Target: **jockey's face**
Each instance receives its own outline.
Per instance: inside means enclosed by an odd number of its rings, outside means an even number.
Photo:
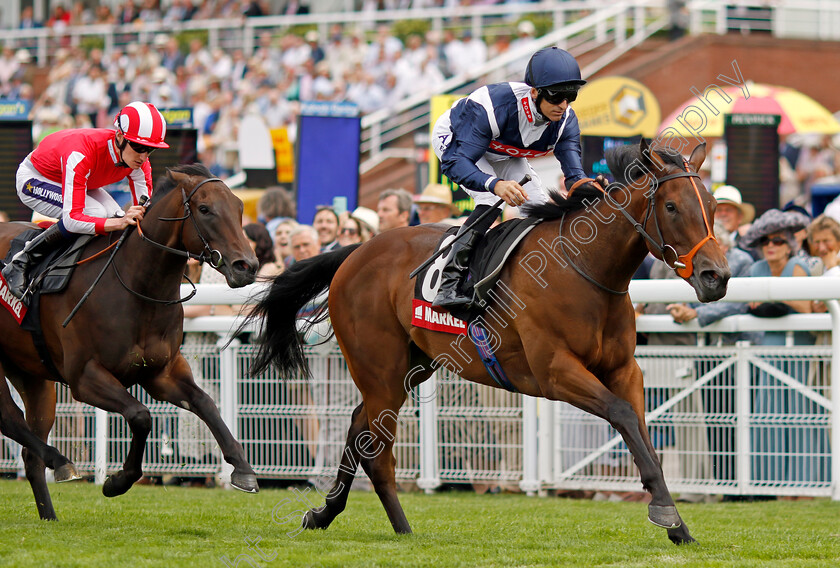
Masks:
[[[568,101],[564,100],[558,104],[551,104],[543,98],[540,101],[539,110],[541,114],[551,121],[554,122],[561,120],[569,105]],[[531,96],[533,100],[537,101],[538,92],[536,88],[531,88]]]
[[[138,153],[133,149],[131,144],[126,143],[120,132],[116,133],[118,147],[124,144],[124,147],[121,152],[121,158],[126,165],[133,170],[140,168],[149,158],[149,153],[144,152],[142,153]]]

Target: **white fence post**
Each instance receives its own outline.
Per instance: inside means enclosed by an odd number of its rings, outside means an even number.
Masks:
[[[435,489],[441,485],[439,469],[438,420],[437,395],[436,386],[438,373],[434,372],[430,378],[419,385],[418,390],[419,422],[420,466],[420,475],[416,484],[428,494],[433,493]]]
[[[108,412],[97,407],[95,410],[95,432],[94,453],[95,483],[98,485],[103,485],[107,477],[108,455]]]
[[[831,383],[831,398],[832,402],[830,431],[831,435],[831,500],[840,501],[840,303],[836,300],[828,300],[826,303],[832,318],[832,325],[831,340],[832,349],[830,379]]]
[[[750,414],[751,408],[749,342],[739,341],[736,345],[735,393],[736,401],[736,476],[738,493],[745,494],[750,484],[751,474]]]
[[[220,375],[220,410],[221,416],[231,433],[234,439],[239,439],[238,426],[238,391],[237,387],[240,377],[238,377],[236,360],[241,342],[235,338],[230,340],[230,344],[226,347],[229,337],[222,335],[216,345],[220,347],[219,355],[220,359],[219,371]],[[226,486],[230,484],[230,478],[233,471],[233,466],[222,459],[219,477],[222,484]]]
[[[538,415],[538,479],[540,483],[540,493],[543,494],[542,487],[543,483],[550,484],[554,482],[555,435],[555,419],[557,402],[546,399],[538,399],[537,403]]]
[[[530,496],[534,495],[540,488],[540,482],[538,478],[537,431],[537,398],[522,394],[523,426],[522,424],[523,452],[522,458],[523,466],[522,479],[519,487]]]

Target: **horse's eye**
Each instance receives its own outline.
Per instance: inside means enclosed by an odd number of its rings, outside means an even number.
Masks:
[[[665,207],[666,211],[670,213],[676,213],[677,209],[676,205],[672,202],[666,202]]]
[[[210,208],[206,205],[200,205],[198,209],[200,213],[204,214],[208,214],[210,212]]]

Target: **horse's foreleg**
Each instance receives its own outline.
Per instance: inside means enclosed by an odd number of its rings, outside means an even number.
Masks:
[[[341,458],[336,480],[332,488],[325,497],[325,505],[317,509],[309,510],[303,518],[303,528],[312,529],[326,529],[337,516],[344,510],[360,459],[357,443],[360,434],[368,429],[367,416],[362,402],[353,412],[351,425],[348,432],[345,448]]]
[[[634,359],[607,380],[608,389],[620,400],[612,406],[616,417],[615,423],[610,420],[626,441],[629,448],[640,471],[643,486],[650,491],[652,498],[649,508],[649,518],[651,522],[668,530],[669,538],[676,544],[696,542],[691,536],[687,527],[680,517],[666,484],[660,462],[651,441],[645,421],[643,374]],[[631,447],[630,439],[636,440]]]
[[[103,493],[107,498],[121,495],[128,491],[132,485],[142,477],[142,461],[146,440],[151,429],[152,421],[150,411],[127,391],[121,383],[98,362],[90,360],[79,377],[71,383],[72,394],[77,400],[107,411],[118,413],[124,417],[133,433],[129,451],[123,464],[122,470],[108,477],[103,487]]]
[[[673,500],[666,486],[660,463],[654,451],[645,426],[642,374],[634,360],[609,376],[606,383],[610,386],[610,390],[582,365],[578,359],[566,353],[556,353],[552,363],[552,381],[544,390],[546,397],[567,402],[583,410],[608,421],[622,436],[640,472],[643,487],[653,495],[649,508],[649,519],[655,524],[669,529],[669,537],[675,542],[693,542],[678,514]]]
[[[141,383],[143,387],[150,395],[158,400],[169,402],[194,413],[207,425],[220,447],[225,460],[235,468],[231,476],[231,486],[249,493],[259,492],[256,476],[246,457],[241,444],[235,440],[227,426],[222,419],[218,409],[213,399],[195,384],[188,362],[179,354],[173,362],[168,374],[163,374]]]

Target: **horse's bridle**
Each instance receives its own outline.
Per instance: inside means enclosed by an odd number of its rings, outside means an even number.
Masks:
[[[176,218],[159,218],[160,221],[170,221],[175,222],[190,219],[198,236],[202,242],[204,247],[201,253],[197,255],[189,251],[173,248],[148,238],[143,232],[139,222],[136,226],[138,234],[142,240],[169,253],[206,262],[214,268],[219,269],[224,263],[224,258],[220,251],[211,248],[192,214],[189,202],[198,189],[204,184],[215,181],[222,182],[221,178],[208,178],[195,185],[189,195],[180,186],[185,214]],[[163,300],[147,296],[133,290],[123,281],[114,263],[114,270],[122,286],[132,294],[146,301],[168,305],[186,302],[194,296],[197,291],[194,283],[185,275],[188,282],[192,287],[192,291],[185,297],[174,300]],[[179,239],[183,243],[183,223]]]
[[[153,240],[146,236],[143,232],[139,222],[137,226],[138,234],[142,240],[159,248],[173,254],[190,258],[196,259],[202,262],[207,262],[214,268],[220,268],[224,263],[224,259],[220,251],[211,248],[207,240],[204,236],[191,212],[189,203],[196,191],[203,185],[210,182],[222,182],[221,178],[208,178],[195,185],[188,197],[182,186],[180,187],[183,199],[183,204],[185,213],[182,217],[174,218],[159,218],[160,221],[170,221],[174,222],[179,221],[191,220],[195,229],[196,233],[202,242],[204,247],[201,253],[197,255],[189,251],[173,248]],[[183,241],[183,224],[181,227],[181,241]]]
[[[658,178],[652,178],[649,184],[649,194],[647,208],[642,222],[637,220],[603,188],[599,184],[595,184],[614,205],[630,222],[636,231],[641,235],[668,266],[684,279],[689,278],[693,272],[693,260],[698,251],[709,241],[717,242],[703,204],[698,187],[694,178],[700,178],[699,174],[690,170],[688,162],[683,159],[685,170]],[[706,236],[702,239],[687,253],[680,255],[672,245],[666,244],[660,228],[655,206],[655,199],[657,190],[663,182],[683,177],[689,178],[698,200],[707,232]],[[572,268],[589,281],[605,291],[618,295],[626,295],[629,289],[622,291],[617,291],[604,286],[585,273],[572,262],[563,246],[560,247]],[[659,240],[659,243],[644,229],[652,215]],[[565,214],[560,225],[561,234]]]

